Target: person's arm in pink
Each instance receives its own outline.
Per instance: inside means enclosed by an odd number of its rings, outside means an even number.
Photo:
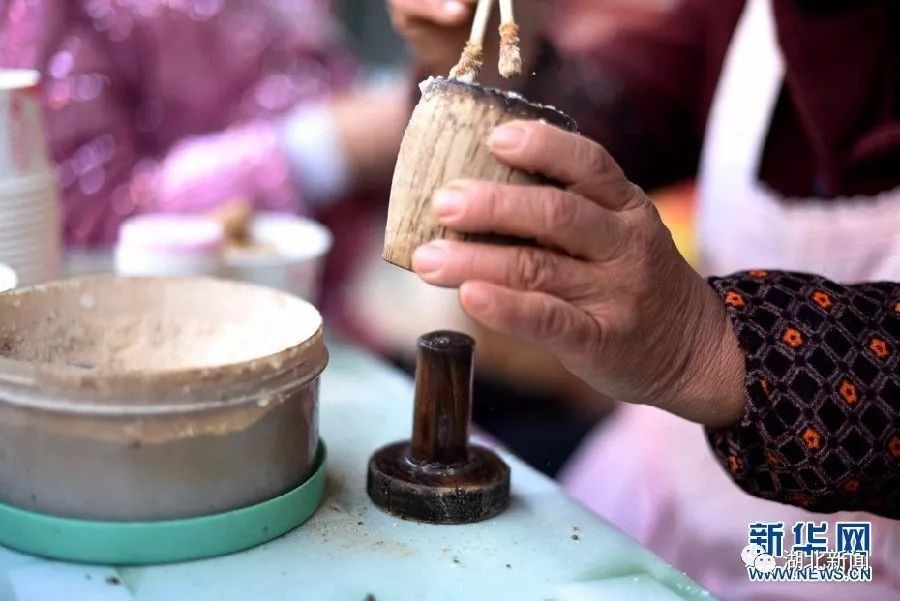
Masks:
[[[138,160],[139,155],[131,116],[135,108],[130,99],[132,95],[100,34],[75,16],[77,12],[68,3],[63,7],[12,0],[3,8],[0,38],[3,67],[35,68],[43,72],[41,88],[45,109],[45,131],[53,160],[57,163],[63,198],[64,235],[67,241],[79,245],[114,236],[117,223],[138,209],[138,203],[147,201],[131,192],[132,175],[145,170]]]
[[[311,181],[311,195],[335,193],[344,183],[346,172],[332,129],[320,119],[328,92],[349,82],[348,62],[317,39],[300,39],[289,28],[254,30],[243,14],[225,9],[206,20],[196,20],[176,9],[160,8],[157,15],[137,15],[133,9],[111,8],[107,14],[92,14],[79,2],[60,4],[14,0],[0,12],[4,66],[36,67],[44,73],[43,88],[49,144],[59,172],[64,211],[65,237],[68,246],[81,247],[112,243],[122,220],[136,213],[158,211],[205,211],[234,198],[248,199],[259,209],[301,211],[301,181],[306,173],[326,174],[326,182]],[[243,17],[241,35],[256,35],[259,39],[227,46],[236,18]],[[318,137],[319,154],[310,153],[311,143],[295,144],[302,133]],[[290,70],[297,60],[316,68],[306,74]],[[259,23],[274,18],[259,7]],[[321,122],[315,131],[296,124]],[[240,49],[251,54],[241,60]],[[317,15],[327,18],[324,8]]]

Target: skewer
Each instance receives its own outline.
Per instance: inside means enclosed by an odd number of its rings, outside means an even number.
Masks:
[[[519,43],[519,27],[515,20],[513,10],[513,0],[500,0],[501,24],[499,28],[500,36],[499,63],[498,68],[502,77],[508,78],[522,74],[522,61]]]
[[[495,0],[478,0],[470,36],[463,50],[459,61],[450,72],[449,77],[470,83],[474,82],[480,73],[483,63],[483,44],[493,5]]]

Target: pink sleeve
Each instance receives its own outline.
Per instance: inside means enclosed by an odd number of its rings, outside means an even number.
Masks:
[[[291,41],[273,49],[261,36],[251,45],[257,53],[243,62],[217,58],[237,13],[223,14],[219,20],[197,24],[173,9],[156,19],[137,20],[125,9],[111,9],[110,26],[84,12],[82,3],[33,0],[0,0],[0,62],[5,66],[37,68],[43,72],[42,92],[46,110],[47,134],[52,157],[57,164],[62,192],[65,241],[69,247],[86,247],[113,243],[121,221],[137,213],[156,211],[202,211],[237,197],[251,200],[258,208],[298,212],[301,208],[296,176],[280,143],[277,114],[295,104],[322,98],[331,86],[346,84],[350,71],[341,55],[323,42]],[[291,83],[281,105],[270,106],[253,98],[266,100],[284,87],[283,82]],[[294,64],[319,68],[303,77],[288,67]],[[205,55],[183,44],[199,44],[208,50]],[[124,23],[131,27],[119,38],[115,28]],[[209,71],[211,64],[222,71]]]
[[[196,136],[182,140],[166,156],[157,167],[153,184],[156,192],[148,208],[166,212],[199,212],[209,210],[228,200],[240,198],[252,201],[257,209],[296,212],[301,209],[295,178],[283,149],[277,129],[270,121],[259,120],[230,128],[220,133]]]
[[[136,211],[138,199],[128,194],[132,172],[146,172],[146,166],[140,164],[130,118],[133,108],[129,102],[130,94],[111,59],[100,35],[74,16],[68,4],[61,6],[10,0],[0,20],[3,67],[35,68],[43,72],[41,88],[45,109],[45,124],[51,157],[57,163],[63,202],[64,235],[67,243],[80,246],[102,239],[112,239],[122,218]]]

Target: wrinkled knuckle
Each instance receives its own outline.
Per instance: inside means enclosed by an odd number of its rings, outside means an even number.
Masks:
[[[655,256],[652,251],[657,250],[662,245],[666,248],[673,243],[671,232],[662,220],[658,212],[651,202],[641,212],[638,219],[628,221],[625,230],[625,249],[638,253],[639,258],[644,259],[651,256]]]
[[[577,346],[587,352],[586,354],[590,357],[594,357],[598,355],[598,353],[601,337],[599,334],[599,328],[595,322],[590,322],[589,326],[582,329],[577,339]]]
[[[496,185],[481,183],[476,183],[469,186],[464,212],[468,214],[487,225],[495,225],[502,220],[503,207],[502,206],[503,199]]]
[[[658,229],[662,228],[667,229],[664,221],[656,206],[651,202],[647,202],[642,208],[643,216],[647,228],[654,228]]]
[[[638,185],[626,180],[626,183],[623,195],[626,201],[625,206],[639,207],[643,206],[652,205],[643,189]]]
[[[595,229],[598,233],[596,241],[601,247],[602,261],[608,261],[629,254],[634,247],[636,242],[644,235],[642,226],[622,217],[621,214],[613,213],[604,215],[605,220]]]
[[[564,310],[554,304],[541,313],[538,325],[538,332],[541,337],[548,340],[552,340],[565,338],[572,328],[571,320]]]
[[[578,324],[578,328],[573,325],[567,334],[567,342],[566,347],[569,351],[570,362],[579,363],[587,365],[596,359],[599,355],[598,351],[600,338],[596,322],[586,322],[588,323]]]
[[[605,347],[607,340],[607,332],[608,326],[603,323],[601,319],[592,318],[591,327],[584,343],[585,356],[589,361],[593,361],[604,355]]]
[[[471,278],[475,278],[479,271],[479,266],[484,264],[482,249],[470,249],[466,248],[465,252],[459,253],[455,266],[451,261],[451,265],[456,268],[457,273],[466,274],[464,279]]]
[[[597,144],[585,140],[575,146],[575,159],[577,163],[583,165],[586,172],[597,174],[603,173],[608,169],[610,160],[608,155],[604,149]]]
[[[497,226],[509,223],[519,213],[523,211],[523,200],[519,193],[513,188],[502,186],[493,186],[491,194],[491,203],[493,207],[493,217]]]
[[[543,289],[549,279],[549,275],[552,269],[551,261],[546,253],[529,249],[523,249],[518,250],[516,262],[516,268],[518,283],[524,290],[539,290]]]
[[[545,224],[549,229],[556,230],[567,230],[575,224],[578,216],[578,206],[574,199],[567,195],[555,190],[548,190],[543,200]]]

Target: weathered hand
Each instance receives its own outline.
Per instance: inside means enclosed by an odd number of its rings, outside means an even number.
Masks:
[[[457,181],[434,195],[432,206],[442,224],[466,232],[494,232],[536,239],[539,247],[436,241],[419,248],[413,258],[413,269],[428,283],[444,286],[460,286],[460,301],[466,313],[486,327],[543,345],[557,355],[568,368],[599,391],[620,400],[659,406],[694,421],[717,427],[735,422],[744,410],[744,358],[720,300],[706,282],[680,256],[651,202],[640,188],[629,182],[613,159],[600,146],[580,136],[535,122],[513,122],[496,129],[487,142],[497,159],[527,171],[541,173],[566,187],[521,187],[474,181]]]

